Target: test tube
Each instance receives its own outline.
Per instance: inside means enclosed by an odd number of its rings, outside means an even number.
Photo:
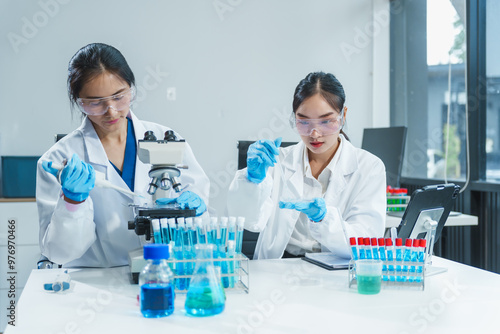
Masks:
[[[366,259],[372,259],[372,254],[370,244],[370,238],[366,237],[368,238],[364,238],[364,243],[365,253]]]
[[[169,239],[169,234],[168,219],[166,218],[161,218],[160,220],[160,224],[162,240],[164,244],[168,244],[170,240]]]
[[[235,241],[236,239],[236,217],[229,217],[228,226],[228,234],[227,239],[228,241],[231,240]]]
[[[207,242],[215,245],[217,237],[217,224],[218,220],[217,217],[211,217],[210,220],[210,224],[207,229]]]
[[[379,260],[379,256],[377,246],[377,238],[371,238],[371,251],[373,259]]]
[[[183,235],[184,225],[184,219],[177,218],[177,222],[176,237],[174,247],[174,256],[176,260],[184,260],[184,239]],[[175,284],[178,290],[186,290],[186,278],[175,278]],[[175,267],[177,276],[185,275],[184,262],[177,262]]]
[[[396,262],[397,260],[396,268],[396,272],[400,275],[397,275],[397,281],[402,281],[402,277],[403,278],[400,274],[402,270],[402,268],[401,263],[403,259],[402,242],[402,238],[396,238],[395,242],[396,242],[395,250]]]
[[[225,247],[226,243],[227,236],[228,218],[229,217],[221,217],[219,228],[220,228],[220,244]]]
[[[356,239],[355,237],[351,237],[349,240],[351,248],[352,254],[352,259],[357,261],[358,257],[356,245]]]
[[[229,286],[230,288],[234,288],[235,282],[235,275],[234,277],[235,271],[235,261],[230,260],[229,262],[228,260],[228,272],[230,276],[228,277],[229,279]],[[227,257],[230,259],[234,259],[235,255],[235,244],[234,240],[228,240],[227,247]]]
[[[394,259],[394,248],[393,243],[391,238],[386,238],[385,241],[385,246],[388,264],[388,269],[387,267],[390,281],[395,281],[394,271],[394,267],[393,263]]]
[[[185,275],[192,275],[194,270],[194,260],[196,257],[194,249],[194,235],[193,224],[192,219],[189,217],[185,219],[184,247],[184,251],[183,258],[186,260],[193,260],[185,263]],[[189,289],[190,278],[185,278],[186,289]]]
[[[359,255],[359,259],[366,259],[365,249],[363,245],[364,245],[364,239],[362,237],[358,237],[358,243]]]
[[[414,239],[413,242],[412,247],[410,260],[412,264],[409,269],[410,274],[411,273],[409,277],[411,282],[412,280],[413,282],[413,278],[416,271],[416,267],[415,264],[417,262],[418,258],[419,245],[419,241],[418,239]]]
[[[206,239],[205,228],[202,218],[198,217],[197,217],[193,220],[195,221],[197,237],[197,242],[200,244],[206,244]]]
[[[160,220],[158,219],[152,219],[151,221],[151,225],[153,232],[154,239],[154,243],[161,244],[162,242],[160,226]]]
[[[384,238],[378,238],[378,244],[379,246],[378,251],[380,260],[384,261],[383,262],[382,273],[383,271],[382,280],[387,281],[389,280],[389,276],[387,274],[386,255],[385,249],[385,245]]]
[[[237,253],[241,253],[242,249],[242,245],[244,230],[245,217],[240,217],[242,216],[238,217],[237,218],[237,235],[235,251]]]
[[[417,266],[416,271],[418,274],[423,273],[423,266],[425,261],[426,245],[426,239],[420,239],[419,242],[418,261],[418,262],[422,264],[422,265]],[[417,279],[419,278],[418,276]]]
[[[176,223],[175,218],[168,218],[167,221],[168,222],[170,242],[173,243],[171,242],[175,243],[176,237]]]
[[[190,236],[193,247],[197,243],[197,239],[194,227],[193,218],[191,217],[187,217],[186,219],[185,217],[186,228],[188,232],[191,231]],[[193,254],[194,252],[194,247],[193,249]]]

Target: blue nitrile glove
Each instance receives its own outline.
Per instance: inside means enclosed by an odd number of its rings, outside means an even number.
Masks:
[[[309,219],[315,222],[318,222],[324,219],[327,211],[325,202],[323,198],[314,198],[314,201],[300,202],[289,202],[279,201],[279,208],[284,209],[294,209],[301,212],[305,213]]]
[[[42,164],[43,169],[47,172],[54,175],[57,179],[59,170],[52,167],[52,161],[43,161]]]
[[[279,155],[278,147],[281,145],[282,140],[281,136],[274,141],[268,140],[259,140],[249,146],[247,153],[247,176],[248,180],[254,183],[261,183],[265,179],[268,168],[277,162],[275,155]]]
[[[94,188],[95,182],[95,173],[94,169],[91,165],[80,160],[79,156],[74,153],[71,159],[61,172],[60,178],[63,192],[67,198],[77,202],[81,202],[88,198],[90,191]],[[53,169],[51,166],[48,167]]]
[[[164,205],[176,202],[178,203],[181,209],[187,209],[196,210],[196,216],[200,216],[202,214],[206,211],[206,205],[201,197],[194,193],[190,191],[184,191],[179,197],[175,198],[160,198],[156,200],[156,204],[160,205]]]

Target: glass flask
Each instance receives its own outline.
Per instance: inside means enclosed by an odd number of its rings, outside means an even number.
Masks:
[[[211,244],[197,244],[195,247],[197,259],[193,276],[192,276],[186,298],[185,307],[186,313],[193,316],[200,317],[215,315],[221,313],[225,307],[225,293],[220,278],[217,274],[213,262],[212,255],[214,246]]]
[[[144,246],[144,258],[148,261],[139,276],[140,296],[140,309],[144,317],[149,318],[155,318],[168,316],[174,312],[174,300],[175,296],[174,291],[173,274],[166,260],[169,258],[169,247],[165,244],[148,244]]]

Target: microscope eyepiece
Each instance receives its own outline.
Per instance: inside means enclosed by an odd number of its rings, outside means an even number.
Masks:
[[[144,136],[144,140],[147,141],[155,141],[157,140],[156,136],[155,136],[153,131],[149,131],[145,132]]]
[[[177,139],[174,133],[174,131],[170,130],[169,130],[165,132],[165,135],[164,140],[169,141],[177,141]]]

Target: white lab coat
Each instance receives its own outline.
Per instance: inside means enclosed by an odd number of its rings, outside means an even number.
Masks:
[[[111,164],[92,124],[86,117],[80,127],[64,137],[50,148],[38,161],[37,172],[36,198],[38,207],[40,228],[39,239],[42,254],[54,262],[69,267],[105,267],[125,265],[128,263],[128,251],[141,247],[141,241],[134,231],[128,229],[128,221],[134,220],[134,213],[129,203],[152,205],[152,197],[146,193],[150,179],[148,175],[151,165],[142,163],[136,156],[135,183],[135,192],[141,193],[146,199],[124,195],[116,190],[96,187],[92,190],[86,201],[77,205],[68,204],[62,197],[61,187],[54,176],[43,170],[41,161],[52,161],[60,164],[65,157],[68,161],[75,152],[83,161],[91,164],[97,172],[105,173],[107,180],[120,187],[127,189],[129,188]],[[209,180],[194,156],[191,147],[187,144],[183,163],[190,168],[181,172],[181,183],[183,187],[189,185],[189,190],[199,195],[208,206]],[[136,140],[143,139],[145,131],[152,130],[158,139],[163,139],[165,131],[171,129],[158,124],[139,120],[131,111],[130,116],[133,123]]]
[[[350,257],[350,250],[343,232],[341,220],[344,224],[348,237],[382,237],[384,232],[386,208],[386,180],[385,167],[382,161],[371,153],[355,147],[341,135],[343,146],[339,159],[330,177],[328,186],[324,195],[327,211],[325,218],[319,223],[308,221],[312,237],[320,243],[323,251],[330,251],[340,256]],[[259,185],[248,181],[246,168],[238,171],[230,186],[228,194],[228,214],[232,216],[246,216],[245,229],[255,232],[260,232],[253,259],[268,259],[281,258],[289,241],[300,213],[296,210],[280,209],[278,205],[283,189],[279,168],[270,167],[266,177]],[[303,194],[304,176],[303,156],[305,147],[304,142],[280,149],[280,158],[284,171],[288,194],[283,194],[283,198],[291,198],[294,193]]]

